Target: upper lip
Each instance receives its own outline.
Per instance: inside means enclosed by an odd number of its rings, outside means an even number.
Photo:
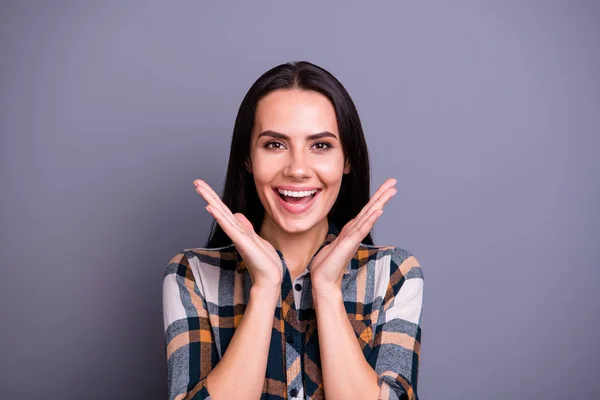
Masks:
[[[274,188],[277,189],[279,189],[293,191],[307,191],[318,190],[321,188],[315,187],[304,187],[284,186],[278,186]]]

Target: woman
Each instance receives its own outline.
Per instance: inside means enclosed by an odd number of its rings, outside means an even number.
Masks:
[[[394,179],[388,179],[369,199],[369,165],[367,148],[357,110],[342,84],[326,70],[307,62],[282,64],[261,75],[242,101],[235,123],[223,199],[204,181],[195,179],[196,191],[208,202],[206,209],[214,218],[212,233],[205,248],[184,249],[169,262],[162,285],[170,399],[416,399],[422,320],[423,275],[416,257],[396,246],[374,246],[370,231],[385,205],[396,192]]]

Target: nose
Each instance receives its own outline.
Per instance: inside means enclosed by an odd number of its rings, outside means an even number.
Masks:
[[[283,171],[284,176],[293,178],[298,179],[310,178],[312,173],[311,168],[308,161],[308,157],[301,151],[289,151],[288,161]]]

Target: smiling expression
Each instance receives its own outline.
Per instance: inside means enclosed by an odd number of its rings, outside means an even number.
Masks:
[[[259,198],[265,209],[265,219],[269,218],[287,232],[300,232],[308,230],[327,217],[337,198],[340,190],[343,174],[350,173],[350,165],[345,161],[334,108],[331,102],[323,95],[315,91],[299,90],[277,90],[268,94],[258,102],[256,110],[251,142],[250,161],[246,167],[253,176]],[[283,192],[288,196],[282,197],[279,191],[284,189],[292,192]]]

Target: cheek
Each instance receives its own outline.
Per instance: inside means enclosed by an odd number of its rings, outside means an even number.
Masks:
[[[331,160],[331,161],[320,163],[315,169],[321,180],[326,184],[330,186],[334,186],[340,184],[343,177],[343,164],[337,160]]]
[[[256,160],[253,163],[252,173],[253,171],[254,178],[257,183],[266,183],[271,182],[272,178],[276,176],[278,169],[272,161],[271,163],[265,162],[261,162],[261,160]]]

